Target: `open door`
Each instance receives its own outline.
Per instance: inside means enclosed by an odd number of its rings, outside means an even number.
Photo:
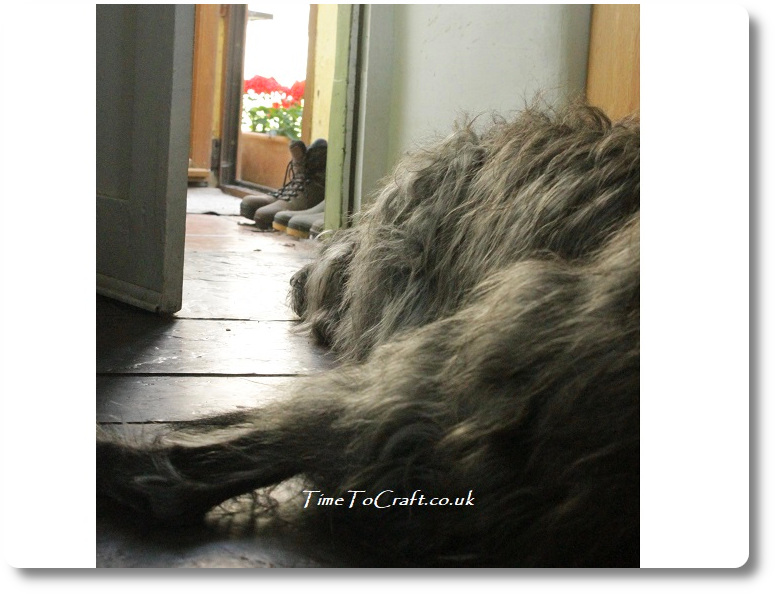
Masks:
[[[97,105],[97,164],[96,179],[97,201],[97,292],[142,308],[162,313],[172,313],[181,309],[190,121],[195,7],[191,5],[96,5]]]

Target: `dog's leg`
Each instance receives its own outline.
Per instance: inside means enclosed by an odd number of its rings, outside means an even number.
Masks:
[[[302,397],[293,404],[278,402],[249,413],[211,418],[176,429],[159,436],[149,443],[118,437],[98,429],[97,450],[97,490],[99,494],[134,509],[142,515],[166,523],[175,524],[193,522],[214,506],[232,497],[263,487],[273,485],[302,472],[311,456],[325,446],[318,439],[331,440],[330,421],[336,414],[337,406],[329,397],[323,406],[315,402],[300,402],[307,399]]]

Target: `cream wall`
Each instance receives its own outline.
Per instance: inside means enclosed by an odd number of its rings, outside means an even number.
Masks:
[[[320,137],[328,140],[329,120],[334,73],[336,38],[337,12],[337,4],[320,4],[318,8],[315,49],[313,112],[311,126],[311,142]]]

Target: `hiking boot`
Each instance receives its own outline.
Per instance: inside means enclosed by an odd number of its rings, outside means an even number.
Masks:
[[[305,201],[309,204],[305,208],[310,208],[318,204],[323,201],[325,194],[325,187],[327,160],[327,142],[323,139],[318,139],[308,146],[306,157],[306,166],[307,182],[305,188]]]
[[[278,212],[273,219],[273,228],[278,231],[285,232],[288,226],[288,223],[291,219],[304,214],[319,214],[324,212],[325,201],[320,203],[308,209],[300,211],[287,210]]]
[[[320,216],[314,220],[310,226],[309,233],[309,237],[314,239],[326,233],[332,233],[332,231],[325,231],[325,216]]]
[[[282,187],[278,190],[246,196],[241,200],[240,215],[254,221],[255,214],[258,209],[273,203],[280,199],[288,201],[295,195],[303,190],[303,180],[305,173],[305,162],[306,147],[302,141],[292,141],[288,147],[292,157],[287,166]]]
[[[240,215],[252,221],[255,215],[257,209],[273,202],[277,199],[277,191],[272,192],[243,196],[240,206]]]
[[[322,231],[324,223],[325,215],[322,208],[319,212],[310,212],[300,213],[290,218],[287,225],[286,232],[287,234],[298,238],[305,239],[316,236]],[[317,230],[313,236],[313,227]]]
[[[282,211],[299,211],[306,210],[323,202],[325,194],[325,177],[327,142],[323,139],[318,139],[307,148],[302,141],[293,141],[290,147],[293,158],[292,163],[293,178],[288,185],[288,190],[275,201],[257,209],[254,216],[254,220],[257,226],[262,229],[268,229],[272,227],[276,215]]]

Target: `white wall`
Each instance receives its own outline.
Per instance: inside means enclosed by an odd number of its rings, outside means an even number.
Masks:
[[[359,140],[359,158],[356,162],[356,196],[368,194],[381,176],[389,172],[402,154],[436,136],[444,136],[451,131],[453,122],[464,114],[476,115],[494,110],[504,115],[516,112],[540,90],[552,104],[565,96],[584,92],[585,88],[591,5],[368,5],[365,16],[364,37],[366,45],[363,62]]]

